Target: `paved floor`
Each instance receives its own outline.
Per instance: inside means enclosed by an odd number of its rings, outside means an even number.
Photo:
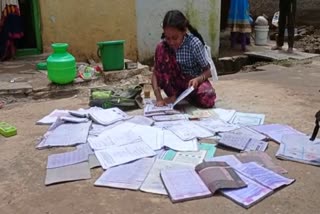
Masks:
[[[270,143],[267,152],[276,162],[289,171],[288,176],[296,179],[295,183],[279,191],[248,210],[242,208],[226,198],[219,195],[205,199],[176,204],[172,204],[167,197],[139,192],[93,187],[93,183],[102,173],[101,169],[92,170],[92,180],[69,183],[46,187],[44,185],[45,168],[48,154],[64,151],[66,149],[52,149],[39,151],[34,149],[38,137],[45,133],[47,126],[35,126],[35,121],[57,108],[64,109],[76,109],[80,107],[86,107],[88,103],[88,97],[76,97],[72,98],[41,102],[31,101],[27,103],[11,104],[0,110],[0,121],[4,121],[14,124],[18,129],[18,135],[8,139],[0,138],[0,214],[15,213],[49,214],[72,213],[147,213],[211,213],[291,213],[319,213],[320,185],[320,171],[317,167],[286,161],[275,160],[274,155],[278,148],[277,143]],[[311,64],[299,65],[290,68],[271,65],[259,68],[260,72],[241,73],[221,77],[219,82],[215,86],[218,96],[217,107],[231,108],[241,111],[262,113],[266,114],[266,123],[283,123],[291,125],[297,129],[310,134],[313,128],[314,120],[314,115],[320,108],[320,61],[315,61]],[[217,155],[230,153],[218,149]]]

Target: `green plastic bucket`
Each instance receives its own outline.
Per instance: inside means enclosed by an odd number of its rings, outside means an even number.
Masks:
[[[116,70],[122,70],[124,67],[124,40],[117,40],[115,41],[109,41],[99,42],[97,43],[98,47],[98,53],[97,53],[102,62],[103,66],[103,70],[107,71]]]

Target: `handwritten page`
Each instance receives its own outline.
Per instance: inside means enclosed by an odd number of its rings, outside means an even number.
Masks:
[[[281,143],[282,138],[284,135],[295,134],[300,134],[304,135],[304,134],[298,131],[287,125],[275,124],[267,124],[269,125],[264,125],[252,127],[255,130],[261,133],[266,135],[275,141],[279,143]]]
[[[280,147],[277,153],[276,152],[276,157],[286,160],[290,160],[299,162],[313,165],[320,166],[320,139],[315,139],[315,141],[310,141],[309,136],[307,136],[299,134],[291,134],[289,135],[284,135],[281,142]]]
[[[63,167],[64,166],[72,165],[78,163],[88,161],[88,154],[86,150],[84,149],[77,149],[77,150],[69,152],[57,154],[53,154],[48,156],[47,169]]]
[[[162,133],[162,139],[163,145],[177,151],[198,151],[198,143],[197,139],[185,140],[183,140],[174,134],[170,131],[166,130],[163,130]],[[161,141],[161,135],[158,136],[159,141]],[[160,135],[160,132],[159,133]]]
[[[120,165],[126,163],[146,157],[151,157],[156,155],[156,153],[146,144],[142,142],[136,142],[138,143],[127,144],[129,145],[117,146],[109,147],[108,149],[104,150],[99,150],[95,151],[96,156],[104,170],[114,166]]]
[[[267,135],[266,137],[265,135],[261,134],[253,129],[248,127],[242,127],[240,128],[229,132],[231,133],[243,136],[251,137],[249,138],[259,140],[263,140],[267,139]]]
[[[144,158],[139,160],[111,168],[104,172],[99,179],[95,182],[95,186],[101,186],[119,188],[135,190],[138,190],[147,176],[154,162],[154,158]]]
[[[261,125],[263,124],[265,119],[265,115],[263,114],[245,113],[240,112],[236,112],[229,122],[233,124],[241,125],[246,126],[254,126]]]
[[[105,109],[101,110],[93,111],[89,113],[91,119],[95,122],[102,125],[109,125],[119,121],[129,119],[130,117],[124,112],[118,108],[112,108],[108,109]]]
[[[272,171],[261,166],[254,162],[249,162],[251,163],[246,163],[239,165],[236,166],[235,169],[242,174],[247,177],[273,190],[274,190],[282,186],[289,185],[295,181],[294,179],[290,179],[280,175]]]
[[[268,145],[268,143],[263,141],[258,140],[249,138],[249,137],[242,135],[235,134],[231,133],[224,133],[219,141],[219,145],[220,144],[242,151],[265,151]]]
[[[236,158],[240,160],[241,162],[242,163],[255,162],[260,165],[275,172],[279,174],[284,174],[288,173],[288,171],[280,166],[276,164],[272,161],[272,159],[267,153],[258,151],[252,151],[250,152],[245,152],[238,154],[236,154]]]
[[[50,127],[49,134],[45,134],[43,141],[39,144],[37,148],[53,147],[58,146],[72,146],[86,143],[87,141],[89,130],[91,126],[91,120],[90,122],[84,123],[78,123],[74,124],[68,123],[61,123],[55,127]]]
[[[172,202],[179,202],[194,199],[208,197],[212,195],[212,194],[208,188],[201,179],[194,169],[167,169],[161,171],[161,177],[170,197]]]
[[[138,136],[147,144],[154,150],[158,150],[162,148],[163,146],[163,140],[159,139],[159,135],[162,135],[162,129],[161,129],[154,127],[140,125],[136,125],[130,130],[137,136]]]
[[[264,151],[266,150],[268,146],[268,142],[258,140],[254,139],[250,139],[244,150],[245,151]]]
[[[204,119],[199,121],[194,122],[198,125],[211,131],[212,132],[216,133],[219,132],[227,132],[235,130],[240,128],[238,125],[230,124],[219,119],[215,119],[209,118],[208,119]]]
[[[140,188],[141,191],[153,193],[158,194],[167,195],[167,192],[165,188],[161,179],[160,174],[162,170],[171,169],[178,169],[189,168],[194,169],[194,165],[185,163],[181,163],[177,162],[169,161],[158,159],[157,158],[151,169],[147,177]]]
[[[249,208],[266,197],[272,194],[273,192],[272,190],[240,174],[239,173],[239,177],[247,184],[247,187],[242,188],[238,189],[225,190],[221,190],[221,193],[227,197],[233,200],[237,203],[246,208]]]
[[[141,141],[141,138],[133,132],[130,130],[137,125],[127,122],[122,122],[115,126],[114,126],[110,129],[108,129],[101,133],[98,137],[94,138],[89,138],[88,141],[90,145],[94,150],[98,150],[105,149],[112,146],[120,146],[128,144],[135,142]]]
[[[71,117],[71,115],[70,115],[68,110],[61,110],[57,109],[53,111],[48,115],[44,117],[36,122],[37,125],[50,125],[54,123],[59,117],[69,117],[67,116]]]
[[[167,129],[169,130],[180,138],[185,141],[190,140],[197,138],[206,138],[214,135],[213,133],[191,122],[181,122],[180,124],[168,127]]]
[[[238,135],[230,133],[224,133],[219,141],[219,144],[233,148],[241,151],[245,150],[246,147],[250,139],[251,138],[249,138],[245,136]]]

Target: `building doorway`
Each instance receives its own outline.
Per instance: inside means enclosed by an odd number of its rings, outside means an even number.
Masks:
[[[24,37],[17,42],[17,49],[16,56],[20,56],[33,55],[42,53],[42,44],[41,33],[39,4],[39,0],[19,0],[19,4],[22,21],[23,27]]]

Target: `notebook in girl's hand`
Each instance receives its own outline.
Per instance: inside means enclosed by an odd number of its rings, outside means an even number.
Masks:
[[[200,198],[208,197],[214,194],[217,190],[222,189],[231,189],[242,188],[247,186],[236,173],[229,165],[223,162],[205,162],[197,165],[195,169],[170,169],[161,171],[161,177],[172,202],[178,202]]]

